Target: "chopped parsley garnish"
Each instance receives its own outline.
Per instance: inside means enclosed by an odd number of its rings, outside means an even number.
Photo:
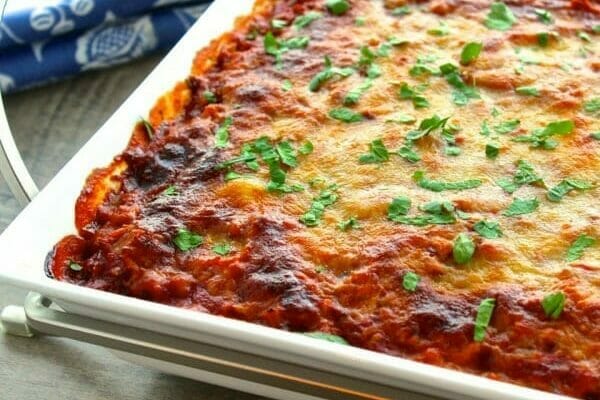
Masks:
[[[411,10],[409,6],[407,5],[403,6],[402,6],[394,8],[391,12],[392,15],[396,16],[407,15],[411,13]]]
[[[584,103],[583,107],[585,112],[589,114],[596,114],[596,116],[600,116],[600,97],[598,97],[585,102]]]
[[[313,22],[318,19],[322,18],[322,13],[313,11],[310,11],[305,14],[297,17],[296,17],[293,23],[294,26],[298,29],[300,29],[308,26]]]
[[[411,206],[411,200],[407,197],[401,196],[393,199],[391,203],[388,207],[388,219],[395,221],[398,217],[407,215],[410,210]]]
[[[358,103],[360,98],[367,90],[371,88],[372,84],[372,80],[369,78],[364,81],[358,86],[350,90],[346,95],[343,100],[343,104],[347,106],[352,105]]]
[[[442,36],[446,36],[450,33],[450,29],[449,28],[445,22],[441,21],[438,26],[439,27],[429,29],[428,28],[427,33],[431,35],[440,37]]]
[[[331,205],[336,202],[338,197],[334,191],[336,186],[331,186],[331,187],[322,191],[318,196],[314,198],[312,203],[310,209],[299,218],[300,222],[301,222],[307,226],[312,227],[318,225],[324,213],[326,207]]]
[[[547,32],[537,33],[537,41],[539,46],[543,47],[547,47],[549,42],[549,35]]]
[[[276,144],[276,149],[282,163],[290,167],[297,167],[297,162],[296,153],[294,149],[291,144],[287,141],[283,141]]]
[[[215,148],[225,148],[229,141],[229,129],[233,122],[233,117],[229,116],[224,119],[221,125],[217,129],[215,135]]]
[[[540,21],[546,24],[550,24],[553,23],[553,17],[551,13],[547,10],[538,8],[535,8],[534,11]]]
[[[410,271],[406,273],[405,274],[403,278],[403,285],[404,289],[410,292],[414,292],[416,290],[419,283],[421,279],[419,275],[411,271]]]
[[[224,242],[225,243],[220,243],[213,246],[212,251],[217,254],[223,256],[225,256],[229,254],[232,250],[232,248],[231,244]]]
[[[599,24],[592,26],[592,31],[595,33],[600,33],[600,24]]]
[[[481,301],[478,307],[475,322],[473,339],[477,342],[481,342],[485,339],[487,327],[489,326],[493,313],[495,306],[495,298],[486,298]]]
[[[340,344],[345,345],[349,345],[349,343],[343,338],[339,336],[323,332],[309,332],[307,333],[303,333],[303,335],[313,338],[326,341],[328,342]]]
[[[175,185],[169,185],[162,193],[162,195],[167,196],[174,196],[178,195],[178,191]]]
[[[326,0],[326,6],[331,13],[335,15],[341,15],[345,13],[350,9],[350,5],[348,1],[346,0]]]
[[[440,74],[439,70],[429,64],[435,59],[432,57],[425,57],[419,56],[414,66],[410,68],[409,73],[411,76],[415,77],[423,75],[438,75]]]
[[[494,239],[502,237],[502,232],[499,223],[495,221],[481,220],[474,224],[473,229],[480,235],[485,238],[490,239]]]
[[[544,312],[547,317],[554,319],[558,319],[562,313],[566,301],[566,297],[563,292],[559,291],[547,295],[544,297],[541,303]]]
[[[533,96],[538,97],[540,96],[539,90],[537,88],[529,86],[523,86],[515,88],[515,92],[521,95]]]
[[[522,186],[529,184],[534,184],[540,186],[544,184],[544,183],[541,177],[537,175],[532,165],[527,162],[523,160],[519,160],[517,164],[517,170],[512,180],[508,178],[502,178],[497,181],[497,184],[504,189],[507,193],[511,194],[513,193]]]
[[[473,87],[467,85],[461,78],[458,67],[450,63],[440,65],[440,71],[450,85],[454,87],[452,94],[453,102],[458,105],[466,105],[470,99],[476,99],[480,98],[478,91]]]
[[[492,143],[487,143],[485,149],[485,153],[487,158],[492,159],[496,159],[499,154],[500,149],[499,145]]]
[[[349,76],[354,73],[354,69],[349,67],[340,68],[338,67],[334,67],[329,57],[326,55],[324,61],[325,65],[325,69],[313,77],[309,84],[309,89],[314,92],[318,91],[322,85],[323,85],[328,81],[336,76],[344,78]]]
[[[298,152],[303,155],[308,155],[312,153],[314,149],[313,143],[307,140],[298,148]]]
[[[539,206],[539,200],[535,197],[528,199],[515,198],[508,208],[504,211],[502,215],[510,217],[531,213],[535,211]]]
[[[287,21],[278,19],[275,19],[271,20],[271,27],[274,29],[282,29],[287,25]]]
[[[283,91],[289,91],[293,88],[293,84],[289,79],[285,79],[287,80],[284,80],[281,87]]]
[[[453,249],[453,257],[454,261],[458,264],[464,264],[470,261],[473,256],[475,252],[475,244],[468,234],[464,233],[460,233],[456,238],[454,242]]]
[[[504,121],[492,127],[493,131],[497,134],[507,134],[515,130],[520,124],[520,120],[516,119],[512,119],[514,120],[510,120]]]
[[[330,110],[328,115],[332,118],[346,123],[350,123],[359,122],[364,119],[362,114],[356,112],[348,108],[337,108]]]
[[[490,11],[487,16],[484,22],[485,26],[491,29],[496,30],[505,31],[511,28],[517,21],[517,19],[512,12],[510,8],[501,2],[495,2],[491,4]]]
[[[585,250],[586,249],[596,244],[596,238],[586,235],[581,235],[572,243],[567,251],[566,257],[566,261],[571,262],[575,261],[581,258]]]
[[[582,40],[589,43],[591,40],[590,36],[585,32],[581,31],[580,30],[577,34],[578,37]]]
[[[391,123],[410,124],[416,122],[416,118],[410,115],[402,114],[396,114],[398,115],[392,117],[385,120],[386,123]]]
[[[143,126],[146,132],[147,136],[149,140],[153,140],[153,139],[155,132],[153,127],[150,122],[145,119],[140,117],[140,119],[139,121]]]
[[[403,158],[412,163],[415,163],[421,160],[421,159],[420,155],[415,152],[409,145],[405,145],[405,146],[400,147],[397,153],[399,156]]]
[[[411,88],[407,83],[403,83],[399,90],[398,94],[401,99],[409,99],[413,101],[413,105],[416,109],[421,108],[425,108],[429,107],[429,103],[427,99],[421,94],[421,88],[417,87]]]
[[[483,182],[478,179],[471,179],[462,181],[450,182],[445,182],[437,180],[431,180],[424,177],[424,172],[419,170],[413,174],[413,180],[422,188],[436,192],[439,192],[447,190],[465,190],[479,187]]]
[[[435,215],[451,214],[455,211],[455,207],[451,202],[447,201],[431,201],[420,206],[419,209],[424,212]]]
[[[82,270],[83,268],[80,264],[75,262],[71,260],[68,265],[70,270],[75,271],[73,272],[78,272]]]
[[[432,117],[422,120],[417,130],[413,130],[407,133],[406,140],[411,141],[411,142],[419,139],[427,135],[435,130],[439,128],[443,128],[448,121],[449,117],[441,118],[437,115],[433,115]]]
[[[381,139],[376,139],[369,144],[369,152],[360,156],[358,161],[362,164],[381,163],[389,160],[389,153],[385,145]]]
[[[387,57],[389,56],[392,49],[394,47],[400,46],[405,44],[409,42],[407,40],[399,39],[394,37],[390,37],[389,39],[381,44],[377,50],[377,55],[381,57]]]
[[[590,189],[594,186],[588,182],[581,180],[571,178],[563,180],[557,185],[551,188],[547,193],[547,198],[551,201],[555,202],[559,202],[566,195],[570,192],[576,190],[580,191]]]
[[[180,250],[185,252],[195,248],[199,246],[203,243],[203,237],[199,235],[184,228],[178,230],[177,234],[173,240],[173,242]]]
[[[244,176],[234,171],[228,171],[224,176],[224,180],[227,182],[233,180],[239,179],[243,177]]]
[[[484,45],[480,42],[470,42],[464,46],[461,53],[460,60],[461,64],[466,65],[477,59]]]
[[[355,21],[355,25],[359,27],[364,26],[366,24],[366,20],[365,17],[359,16],[360,17],[356,17]]]
[[[531,143],[530,147],[535,148],[540,148],[548,150],[554,149],[558,146],[558,142],[549,138],[558,135],[565,135],[571,133],[574,128],[574,123],[570,120],[562,120],[549,123],[545,128],[539,128],[532,131],[531,134],[519,136],[511,140],[518,142],[526,142]]]
[[[356,217],[352,216],[346,220],[344,220],[338,223],[338,228],[343,231],[347,231],[352,229],[356,229],[360,227],[360,225],[357,220]]]
[[[309,41],[309,36],[302,36],[294,37],[284,40],[279,40],[274,36],[272,32],[268,32],[264,38],[264,48],[266,53],[270,55],[275,57],[277,67],[280,68],[282,60],[282,54],[292,49],[296,49],[307,48]]]
[[[600,140],[600,131],[592,133],[590,135],[592,138],[596,140]]]
[[[203,92],[203,98],[209,103],[216,103],[217,101],[216,95],[212,92],[207,90]]]

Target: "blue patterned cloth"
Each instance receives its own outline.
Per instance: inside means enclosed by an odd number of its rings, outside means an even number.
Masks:
[[[15,91],[72,76],[82,71],[105,67],[126,62],[158,50],[171,48],[205,9],[209,0],[9,0],[3,18],[0,22],[0,88],[3,93]]]

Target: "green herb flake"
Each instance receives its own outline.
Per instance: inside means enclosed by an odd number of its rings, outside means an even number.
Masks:
[[[582,40],[589,43],[592,41],[590,36],[586,32],[580,31],[577,34],[578,37]]]
[[[275,19],[271,20],[271,27],[274,29],[282,29],[287,25],[287,21],[278,19]]]
[[[403,6],[402,6],[394,8],[391,12],[392,15],[395,16],[401,16],[410,14],[412,12],[409,6],[407,5]]]
[[[141,123],[143,126],[146,132],[147,136],[150,141],[153,140],[155,133],[154,129],[150,122],[147,120],[143,118],[140,118],[139,123]]]
[[[355,18],[355,26],[360,27],[364,26],[366,24],[366,20],[365,17],[359,16]]]
[[[285,79],[287,80],[284,80],[281,86],[282,90],[286,92],[292,90],[293,88],[293,84],[289,79]]]
[[[217,102],[217,98],[215,94],[212,92],[207,90],[203,92],[203,97],[207,102],[212,104]]]
[[[539,91],[537,88],[528,86],[523,86],[515,88],[515,92],[521,95],[532,96],[539,97],[540,95]]]
[[[555,202],[559,202],[566,195],[570,192],[575,190],[580,191],[591,189],[593,185],[585,181],[570,178],[562,181],[557,185],[551,188],[547,193],[547,198],[551,201]]]
[[[478,58],[484,45],[480,42],[470,42],[463,47],[460,58],[461,64],[466,65],[472,62]]]
[[[471,260],[475,252],[475,244],[468,234],[464,233],[460,233],[457,237],[454,242],[453,249],[453,257],[454,261],[458,264],[464,264]]]
[[[552,15],[548,10],[537,8],[535,8],[534,11],[539,20],[545,24],[552,24],[554,20]]]
[[[438,27],[429,29],[428,28],[427,33],[431,35],[440,37],[449,35],[450,31],[449,26],[448,28],[447,24],[442,21],[439,25]]]
[[[474,224],[473,229],[480,235],[485,238],[490,239],[494,239],[502,237],[502,232],[499,223],[495,221],[481,220]]]
[[[457,105],[462,106],[467,104],[470,99],[479,99],[480,96],[476,88],[467,85],[463,80],[460,75],[458,67],[450,63],[446,63],[439,67],[441,75],[443,75],[449,84],[454,87],[452,94],[453,102]]]
[[[570,246],[567,251],[566,257],[566,261],[571,262],[575,261],[581,258],[585,250],[586,249],[596,244],[596,238],[586,235],[580,235]]]
[[[403,285],[404,289],[410,292],[414,292],[416,290],[419,283],[421,279],[419,275],[411,271],[410,271],[406,273],[405,274],[403,278]]]
[[[489,326],[493,313],[495,306],[495,298],[486,298],[481,301],[479,305],[477,310],[477,314],[475,319],[474,334],[473,339],[477,342],[481,342],[485,339],[487,327]]]
[[[391,203],[388,207],[388,218],[393,221],[397,219],[398,217],[407,215],[411,207],[412,201],[407,197],[401,196],[393,199]]]
[[[448,190],[456,190],[458,191],[476,188],[480,186],[483,182],[478,179],[471,179],[462,181],[450,182],[445,182],[437,180],[432,180],[425,178],[423,171],[416,171],[413,175],[413,180],[417,183],[419,187],[432,191],[437,192]]]
[[[310,11],[305,14],[297,17],[296,17],[293,23],[296,29],[300,29],[304,28],[308,26],[313,22],[321,18],[322,17],[322,13],[313,11]]]
[[[177,189],[176,186],[172,185],[169,185],[162,193],[162,195],[167,196],[176,196],[179,194]]]
[[[590,136],[591,138],[596,140],[600,140],[600,131],[596,132],[594,132],[590,134]]]
[[[492,127],[493,131],[497,134],[501,134],[501,135],[510,133],[516,129],[520,124],[520,120],[516,119],[512,119],[514,120],[510,120],[504,121]]]
[[[352,229],[356,229],[360,227],[360,225],[356,217],[353,216],[345,220],[339,222],[337,226],[342,231],[347,231]]]
[[[326,0],[326,6],[329,11],[333,14],[338,16],[344,14],[350,9],[350,5],[348,1],[346,0]]]
[[[490,11],[487,16],[484,22],[485,26],[490,29],[504,31],[509,30],[517,21],[517,19],[512,12],[510,8],[501,2],[495,2],[491,4]]]
[[[381,139],[376,139],[369,144],[369,153],[361,155],[359,158],[359,162],[362,164],[381,163],[389,160],[389,153],[385,145]]]
[[[232,247],[231,244],[224,242],[225,243],[220,243],[213,246],[212,249],[213,252],[219,255],[224,256],[228,255],[232,251]]]
[[[316,339],[317,339],[333,343],[335,343],[343,345],[349,345],[349,343],[343,338],[339,336],[323,332],[306,332],[308,333],[303,333],[303,335]]]
[[[509,194],[513,193],[522,186],[530,184],[542,186],[544,183],[541,177],[537,175],[533,166],[525,160],[519,160],[517,164],[517,169],[513,179],[503,178],[499,179],[496,183],[505,190]]]
[[[547,47],[549,42],[549,35],[547,32],[537,33],[537,41],[539,46],[542,47]]]
[[[548,150],[554,149],[558,146],[558,142],[550,138],[559,134],[560,136],[570,134],[574,128],[574,123],[570,120],[562,120],[549,123],[545,128],[537,128],[528,135],[519,136],[511,140],[518,142],[526,142],[531,143],[531,147],[536,148],[540,148]]]
[[[314,198],[312,203],[310,209],[299,218],[300,222],[310,227],[317,226],[320,222],[323,215],[326,207],[331,205],[337,201],[338,195],[333,191],[334,186],[330,188],[322,191],[318,196]]]
[[[354,73],[354,69],[349,67],[340,68],[338,67],[334,67],[329,57],[327,55],[324,62],[325,64],[325,69],[315,75],[311,80],[309,84],[309,90],[313,92],[317,91],[328,81],[335,77],[346,78]]]
[[[76,272],[78,272],[82,270],[83,269],[82,265],[71,260],[68,265],[70,270]]]
[[[362,96],[367,90],[371,88],[372,84],[372,79],[368,78],[358,86],[350,90],[346,95],[343,100],[343,104],[347,106],[353,105],[357,103]]]
[[[312,153],[314,149],[314,145],[310,141],[307,140],[298,148],[298,152],[303,155],[308,155]]]
[[[589,114],[595,114],[600,117],[600,97],[598,97],[585,102],[584,101],[583,107],[585,112]]]
[[[562,313],[566,301],[566,297],[564,293],[559,291],[546,295],[541,302],[542,307],[544,312],[547,317],[554,319],[558,319]]]
[[[531,213],[537,210],[539,206],[539,200],[534,197],[533,198],[527,199],[515,198],[508,208],[504,211],[502,215],[510,217]]]
[[[411,124],[415,122],[416,122],[416,118],[410,115],[404,114],[398,114],[394,116],[385,120],[386,123],[392,123],[407,124]]]
[[[346,123],[350,123],[361,122],[364,118],[361,114],[354,111],[348,108],[337,108],[330,110],[328,115],[332,118]]]
[[[416,109],[429,107],[429,103],[427,99],[423,96],[417,88],[412,88],[405,83],[403,83],[398,92],[398,96],[402,99],[408,99],[412,100],[414,108]]]
[[[283,53],[293,49],[299,49],[306,48],[308,45],[310,40],[308,36],[302,36],[294,37],[284,40],[279,41],[273,34],[272,32],[268,32],[265,36],[263,42],[265,53],[274,57],[277,68],[281,68]]]
[[[412,163],[415,163],[421,160],[421,158],[419,154],[414,151],[411,147],[407,146],[403,146],[398,150],[397,154],[402,158]]]
[[[495,159],[499,156],[500,149],[499,145],[498,145],[494,143],[487,143],[485,147],[485,153],[487,158],[491,159]]]
[[[229,142],[229,129],[233,122],[233,117],[229,116],[224,119],[221,125],[217,129],[215,135],[215,148],[225,148]]]
[[[244,176],[234,171],[229,171],[225,174],[224,179],[227,182],[233,180],[239,179],[243,177]]]
[[[199,246],[203,243],[203,237],[186,229],[182,228],[178,230],[177,234],[173,240],[173,243],[182,251],[186,252],[195,248]]]

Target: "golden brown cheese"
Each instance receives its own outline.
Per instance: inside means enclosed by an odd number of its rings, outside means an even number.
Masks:
[[[139,124],[127,149],[108,168],[92,173],[76,205],[77,236],[66,237],[55,248],[47,266],[54,277],[77,284],[299,332],[324,332],[342,337],[352,345],[590,400],[600,399],[600,135],[600,75],[598,71],[600,6],[587,0],[510,1],[514,22],[506,31],[486,27],[491,4],[485,1],[441,0],[422,2],[352,0],[348,12],[335,16],[322,0],[259,0],[250,16],[238,20],[237,27],[198,53],[190,77],[158,101],[150,115],[151,133]],[[534,148],[532,143],[515,141],[560,120],[573,126]],[[416,170],[440,184],[479,180],[464,190],[430,191],[414,179]],[[540,179],[508,190],[502,182],[518,175],[524,160]],[[447,119],[444,137],[441,127],[408,143],[421,123],[435,115]],[[460,234],[466,234],[475,247],[473,257],[457,264],[453,252]],[[391,154],[377,163],[360,162],[374,140],[381,140]],[[548,199],[549,190],[568,178],[584,182],[557,201]],[[488,324],[475,330],[478,310],[484,298],[496,301]],[[335,68],[347,68],[311,90],[311,81],[326,68],[325,55]],[[539,205],[521,215],[505,216],[513,201],[536,199]],[[468,42],[482,43],[480,57],[462,66],[460,53]],[[411,200],[410,211],[391,221],[389,207],[395,197]],[[289,166],[272,150],[284,141],[293,147],[297,165]],[[475,226],[482,220],[498,222],[502,237],[486,238]],[[542,306],[547,295],[565,295],[564,307],[554,315]],[[428,101],[425,108],[400,95],[404,83]],[[451,218],[448,224],[407,225],[417,216]],[[436,215],[420,209],[434,201],[450,203],[449,210]],[[395,153],[408,144],[421,159],[413,163]],[[348,93],[363,86],[364,91],[354,104],[343,104]],[[589,241],[574,258],[567,256],[579,237]],[[342,108],[354,123],[332,118],[331,110]],[[311,12],[318,17],[300,28],[297,18]],[[421,278],[415,288],[404,286],[409,272]],[[489,143],[500,149],[496,159],[485,156]],[[226,167],[228,161],[245,154],[251,163],[238,162]],[[257,150],[263,137],[269,138],[266,154]],[[316,220],[305,213],[320,206]],[[309,140],[314,151],[298,152]],[[353,217],[359,226],[339,226]],[[281,182],[281,171],[285,172],[285,187],[268,182]],[[293,48],[275,55],[284,43]],[[439,67],[454,64],[454,73]],[[304,36],[309,42],[290,44]]]

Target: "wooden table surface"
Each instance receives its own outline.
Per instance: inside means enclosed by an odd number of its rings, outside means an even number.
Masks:
[[[0,335],[0,399],[5,400],[99,400],[103,399],[128,400],[174,399],[215,400],[255,400],[259,397],[164,374],[122,361],[104,348],[59,338],[43,337],[28,339]],[[9,122],[25,161],[38,185],[42,188],[87,140],[149,72],[162,56],[159,55],[109,70],[89,73],[64,82],[7,96],[5,100]],[[4,230],[20,209],[0,176],[0,231]],[[26,292],[0,284],[0,309],[9,304],[22,304]]]

